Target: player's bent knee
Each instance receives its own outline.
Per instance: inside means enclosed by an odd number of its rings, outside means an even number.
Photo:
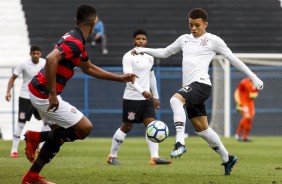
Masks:
[[[80,136],[80,139],[83,139],[87,137],[91,132],[93,128],[93,127],[90,121],[84,116],[77,124],[72,127],[77,131],[75,132],[78,132]]]

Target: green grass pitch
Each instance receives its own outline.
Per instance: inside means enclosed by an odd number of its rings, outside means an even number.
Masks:
[[[90,138],[82,141],[78,141],[71,143],[65,143],[58,154],[50,164],[46,165],[41,174],[49,181],[59,184],[163,184],[247,184],[282,184],[282,137],[252,137],[253,143],[244,143],[238,142],[233,138],[228,139],[222,138],[224,144],[231,154],[235,154],[239,159],[232,171],[230,176],[223,176],[224,172],[220,157],[199,137],[191,137],[185,140],[188,150],[181,158],[173,159],[173,163],[169,165],[157,165],[153,166],[149,165],[149,151],[144,138],[134,138],[128,137],[122,146],[119,153],[119,159],[123,165],[117,166],[111,166],[106,163],[106,158],[109,152],[111,144],[111,138]],[[19,149],[20,158],[16,159],[9,158],[11,141],[6,141],[0,140],[0,184],[14,184],[21,183],[21,179],[31,165],[25,157],[24,152],[25,142],[21,141]],[[161,143],[159,152],[161,157],[168,159],[174,143],[174,138],[170,137]]]

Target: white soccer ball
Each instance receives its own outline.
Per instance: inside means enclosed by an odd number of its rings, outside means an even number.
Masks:
[[[166,124],[163,122],[159,120],[155,120],[148,125],[146,129],[146,132],[148,139],[152,141],[152,142],[159,143],[163,141],[168,137],[169,131],[169,130]]]

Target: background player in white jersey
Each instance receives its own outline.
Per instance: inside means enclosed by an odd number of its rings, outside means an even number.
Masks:
[[[117,129],[113,137],[112,142],[111,150],[109,156],[108,154],[107,162],[112,165],[119,165],[120,163],[117,158],[118,151],[126,136],[132,128],[134,123],[143,123],[147,127],[149,123],[157,119],[156,118],[155,109],[159,109],[160,107],[159,99],[156,80],[153,68],[154,62],[154,58],[147,54],[142,54],[134,56],[131,55],[131,50],[124,55],[122,63],[124,74],[133,72],[140,77],[136,80],[134,84],[130,83],[126,85],[123,97],[123,114],[121,127]],[[151,156],[150,163],[151,165],[162,164],[170,164],[172,161],[165,160],[159,157],[158,151],[159,145],[149,140],[145,134],[147,144],[148,144]],[[133,42],[135,46],[140,47],[145,47],[147,44],[147,32],[141,29],[139,29],[133,32]]]
[[[182,66],[183,76],[183,81],[182,88],[171,97],[170,102],[173,112],[173,116],[176,129],[176,142],[174,150],[170,153],[171,157],[179,157],[186,152],[184,137],[186,119],[186,115],[183,106],[185,106],[187,110],[188,116],[193,125],[197,135],[201,136],[209,145],[213,149],[221,156],[225,170],[225,175],[230,175],[231,170],[237,161],[239,159],[235,156],[229,155],[216,132],[213,131],[209,126],[206,113],[205,102],[211,94],[211,81],[208,73],[209,65],[213,57],[218,53],[225,57],[238,69],[250,77],[258,89],[263,89],[263,82],[240,60],[235,56],[222,39],[215,35],[206,32],[206,28],[208,25],[207,18],[207,14],[205,10],[199,8],[195,8],[189,12],[188,16],[189,20],[189,27],[192,34],[185,34],[176,39],[175,42],[165,48],[156,49],[142,48],[137,48],[133,49],[132,54],[145,53],[160,58],[166,58],[182,50],[183,54]]]
[[[18,158],[18,147],[20,140],[21,135],[23,130],[25,126],[26,121],[30,121],[32,114],[37,120],[41,120],[41,118],[38,112],[32,105],[30,101],[30,99],[28,91],[28,84],[31,80],[38,72],[40,70],[44,67],[45,63],[45,59],[41,58],[41,49],[39,46],[33,45],[30,49],[30,59],[27,60],[20,63],[15,69],[8,83],[6,97],[5,97],[8,102],[10,101],[11,97],[11,90],[14,84],[14,82],[18,77],[18,76],[22,74],[23,80],[19,97],[18,123],[15,129],[13,139],[11,153],[10,157],[13,158]],[[50,128],[43,125],[42,129],[44,130],[48,130]]]

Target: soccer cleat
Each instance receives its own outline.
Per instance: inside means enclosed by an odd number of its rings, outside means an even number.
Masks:
[[[238,159],[236,156],[229,155],[229,161],[225,163],[220,164],[223,165],[225,169],[225,171],[224,175],[230,175],[230,173],[233,167],[236,163]]]
[[[13,152],[10,154],[10,158],[18,158],[18,153],[17,152]]]
[[[238,134],[234,134],[236,135],[234,136],[236,140],[239,140],[237,141],[241,140],[240,136]]]
[[[240,140],[243,142],[251,142],[253,141],[247,138]]]
[[[27,157],[28,160],[33,163],[35,160],[35,154],[39,144],[40,143],[39,132],[32,131],[28,130],[27,132],[26,130],[25,136],[25,140],[26,144],[25,153]]]
[[[165,160],[161,158],[159,158],[153,157],[155,158],[151,158],[150,163],[150,165],[154,165],[167,164],[171,164],[172,162],[168,160]]]
[[[111,165],[119,165],[122,164],[118,161],[117,157],[111,157],[110,154],[107,158],[107,163]]]
[[[52,182],[47,182],[44,177],[42,177],[38,175],[28,175],[28,174],[24,176],[22,180],[22,184],[56,184]]]
[[[170,153],[171,158],[176,157],[174,158],[182,156],[182,154],[186,152],[186,148],[184,144],[183,146],[180,142],[178,142],[174,145],[175,147],[171,153],[171,155]]]

